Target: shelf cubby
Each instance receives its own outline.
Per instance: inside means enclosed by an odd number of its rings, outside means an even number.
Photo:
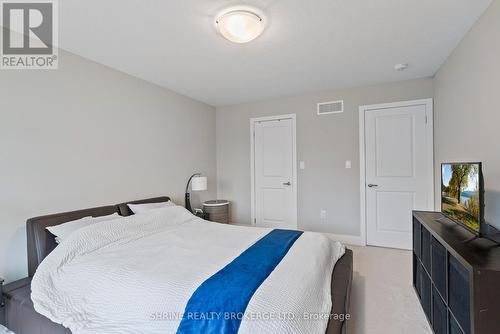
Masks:
[[[495,247],[490,241],[482,239],[467,242],[471,237],[471,233],[438,212],[424,212],[414,211],[413,216],[413,252],[412,256],[413,266],[413,284],[424,312],[435,334],[500,334],[500,247]]]

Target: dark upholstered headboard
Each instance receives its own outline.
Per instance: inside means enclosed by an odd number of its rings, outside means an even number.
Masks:
[[[84,217],[91,216],[96,217],[108,215],[115,213],[119,213],[123,216],[127,216],[132,214],[126,205],[128,203],[154,203],[168,201],[169,197],[158,197],[153,198],[129,202],[115,205],[99,207],[49,215],[27,219],[27,240],[28,262],[28,272],[30,277],[33,276],[38,266],[42,261],[57,245],[55,241],[55,237],[45,227],[58,225],[70,221],[79,219]]]
[[[118,211],[116,206],[103,206],[105,207],[100,207],[81,210],[31,218],[27,220],[27,236],[28,258],[28,270],[29,276],[33,276],[37,267],[41,262],[57,245],[55,238],[46,228],[46,227],[59,225],[66,222],[79,219],[84,217],[91,216],[97,217],[112,214]]]

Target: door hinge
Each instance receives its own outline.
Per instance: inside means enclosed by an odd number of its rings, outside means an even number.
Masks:
[[[428,118],[426,113],[425,118],[425,124],[428,124]]]
[[[254,225],[256,225],[256,218],[254,218]]]

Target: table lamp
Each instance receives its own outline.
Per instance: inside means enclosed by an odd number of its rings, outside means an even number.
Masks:
[[[191,212],[193,211],[191,207],[190,200],[189,185],[191,182],[191,190],[194,191],[203,191],[207,190],[207,177],[201,176],[201,173],[194,173],[189,179],[186,186],[185,197],[185,208]]]

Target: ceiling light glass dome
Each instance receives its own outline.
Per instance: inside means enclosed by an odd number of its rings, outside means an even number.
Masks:
[[[263,31],[265,27],[264,20],[258,15],[250,11],[242,10],[233,10],[219,16],[216,21],[217,27],[221,35],[230,41],[236,43],[246,43],[251,41],[258,37]]]

